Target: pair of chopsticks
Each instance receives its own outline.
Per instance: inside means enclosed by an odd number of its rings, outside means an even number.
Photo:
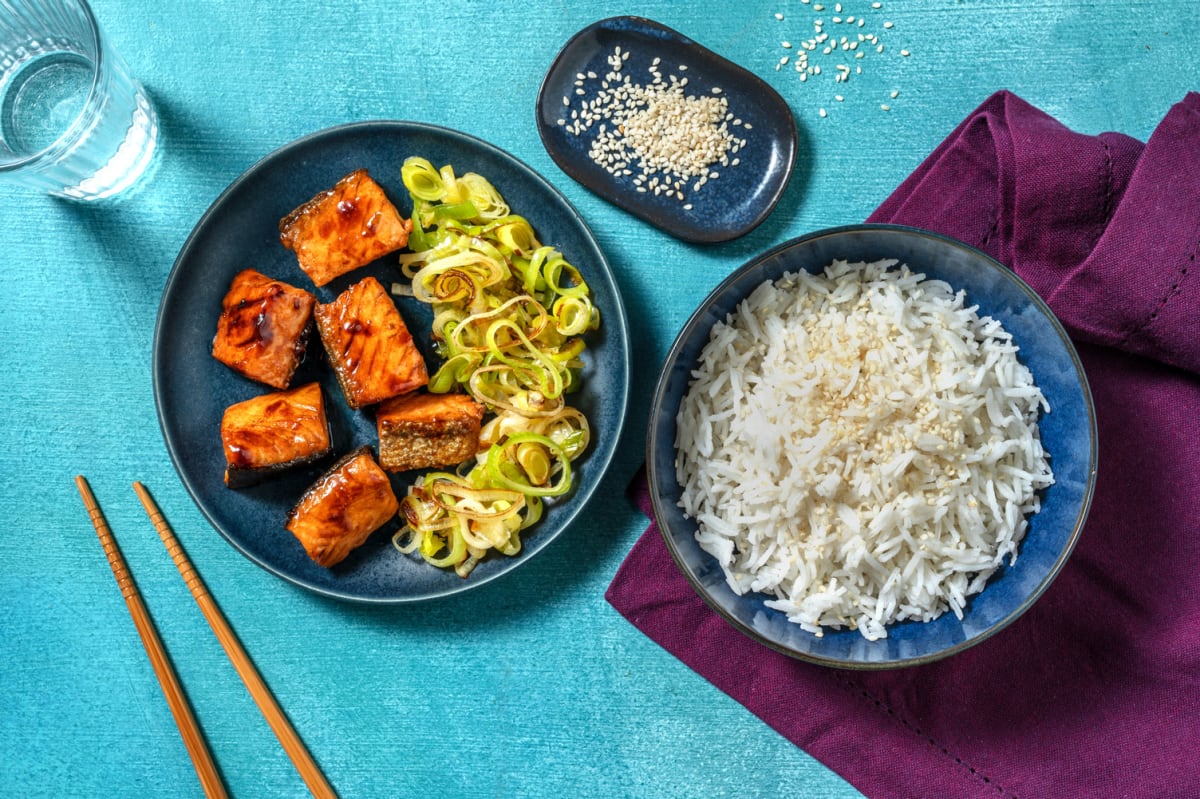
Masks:
[[[322,798],[337,796],[263,680],[215,602],[147,490],[140,482],[134,482],[133,488],[181,575],[238,674],[313,796]],[[75,482],[159,681],[207,797],[227,797],[226,792],[218,770],[152,620],[100,508],[85,478],[77,475]]]

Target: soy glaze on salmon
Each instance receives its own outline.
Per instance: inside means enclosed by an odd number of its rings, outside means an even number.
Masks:
[[[332,453],[332,442],[323,394],[319,383],[313,382],[288,391],[272,392],[233,404],[226,409],[221,420],[220,434],[226,462],[225,483],[229,488],[243,488],[285,471],[320,460]]]
[[[425,362],[400,313],[381,283],[373,277],[367,277],[348,288],[331,303],[318,305],[314,312],[316,327],[350,409],[358,409],[412,391],[429,383]]]
[[[338,277],[406,246],[413,223],[403,218],[381,188],[363,168],[344,176],[333,188],[320,193],[285,216],[279,225],[281,243],[296,254],[300,267],[319,288]]]
[[[328,470],[308,489],[289,513],[286,527],[300,542],[311,559],[319,565],[326,568],[334,566],[367,540],[371,534],[397,515],[399,504],[387,475],[376,462],[369,446],[364,446],[343,457]]]
[[[214,358],[246,377],[278,389],[287,389],[304,353],[310,322],[317,299],[306,291],[248,268],[241,271],[234,277],[224,298],[211,349]]]

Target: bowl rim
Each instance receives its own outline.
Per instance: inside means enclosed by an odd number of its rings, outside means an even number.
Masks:
[[[823,666],[863,671],[879,671],[926,664],[947,658],[983,642],[1021,617],[1041,596],[1062,570],[1078,542],[1090,511],[1098,472],[1098,430],[1093,396],[1080,356],[1064,326],[1047,304],[1019,274],[983,251],[951,236],[912,226],[887,223],[861,223],[818,229],[786,240],[752,256],[733,270],[708,293],[684,323],[664,358],[652,394],[645,446],[648,488],[653,520],[676,566],[699,597],[724,620],[752,640],[788,657]],[[824,656],[795,650],[762,634],[735,617],[712,597],[689,568],[669,531],[663,498],[656,489],[655,445],[661,435],[659,422],[666,389],[676,362],[717,298],[723,294],[748,271],[788,250],[814,240],[860,232],[879,232],[926,238],[970,253],[1008,276],[1053,327],[1069,355],[1086,409],[1089,447],[1086,480],[1078,513],[1069,537],[1044,577],[1011,611],[985,629],[969,638],[934,652],[889,660],[867,661]]]

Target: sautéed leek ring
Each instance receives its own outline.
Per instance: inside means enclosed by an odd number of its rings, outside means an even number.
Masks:
[[[454,470],[430,472],[419,477],[399,504],[403,525],[392,541],[402,553],[418,552],[429,564],[466,576],[491,549],[512,557],[521,551],[521,533],[542,518],[545,499],[567,494],[572,488],[572,462],[587,449],[591,434],[586,416],[567,402],[570,394],[579,388],[585,334],[599,327],[600,318],[583,275],[555,248],[541,243],[527,220],[515,214],[489,180],[473,172],[457,176],[450,165],[437,168],[425,158],[409,157],[400,173],[413,204],[410,252],[399,257],[402,274],[411,280],[411,295],[433,307],[433,345],[442,362],[427,386],[433,393],[466,392],[493,415],[481,430],[479,454]]]

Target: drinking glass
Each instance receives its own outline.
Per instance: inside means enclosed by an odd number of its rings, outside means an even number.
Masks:
[[[0,178],[67,198],[88,201],[112,197],[138,182],[152,162],[158,135],[157,116],[142,86],[131,76],[123,59],[106,41],[88,4],[82,0],[0,0]]]

